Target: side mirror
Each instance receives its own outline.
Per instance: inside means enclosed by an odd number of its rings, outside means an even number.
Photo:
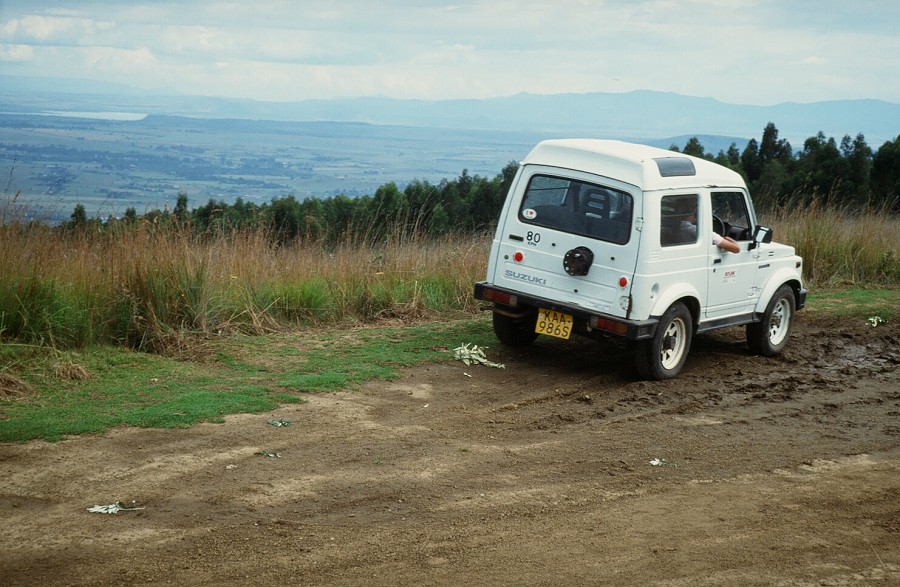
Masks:
[[[762,243],[771,243],[773,236],[773,229],[761,225],[757,225],[754,230],[753,235],[753,241],[750,247],[751,249]]]

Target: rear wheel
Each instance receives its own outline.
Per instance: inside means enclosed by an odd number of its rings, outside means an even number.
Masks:
[[[534,312],[522,318],[514,318],[495,312],[493,314],[493,326],[496,337],[505,345],[513,347],[521,347],[530,345],[538,336],[535,327],[537,319],[537,311]]]
[[[661,318],[653,338],[642,342],[637,350],[636,363],[639,375],[644,379],[657,380],[671,379],[677,376],[684,366],[690,347],[693,331],[691,314],[683,303],[679,302],[671,306]]]
[[[787,285],[782,285],[772,297],[760,322],[746,325],[746,337],[748,345],[752,353],[769,357],[778,355],[787,344],[792,327],[793,318],[795,313],[795,300],[792,288]]]

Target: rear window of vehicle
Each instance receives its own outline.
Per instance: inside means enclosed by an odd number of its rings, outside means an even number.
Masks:
[[[607,186],[561,177],[546,175],[535,175],[530,180],[519,213],[519,219],[525,223],[585,236],[624,245],[630,238],[633,203],[633,197],[626,192]]]

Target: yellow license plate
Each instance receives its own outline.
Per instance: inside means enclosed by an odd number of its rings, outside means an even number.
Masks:
[[[573,319],[571,315],[566,314],[559,312],[540,308],[536,325],[535,332],[563,339],[569,339],[572,333]]]

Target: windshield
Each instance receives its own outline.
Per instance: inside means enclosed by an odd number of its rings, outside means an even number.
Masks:
[[[633,202],[631,194],[610,187],[566,178],[544,175],[535,175],[530,180],[519,214],[519,219],[525,223],[581,235],[619,244],[627,243],[630,237]]]

